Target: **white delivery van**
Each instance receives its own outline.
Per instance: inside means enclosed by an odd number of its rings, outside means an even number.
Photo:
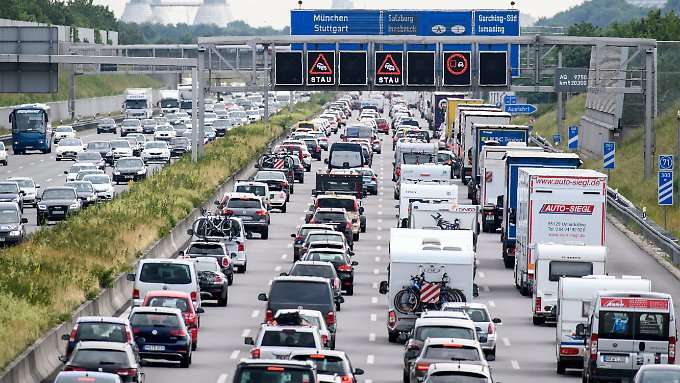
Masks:
[[[594,298],[587,325],[577,325],[576,333],[585,337],[586,341],[583,362],[583,381],[587,382],[600,381],[606,379],[631,379],[642,365],[653,364],[675,364],[675,356],[677,335],[673,301],[669,294],[654,292],[623,292],[601,291]]]
[[[472,231],[465,230],[451,231],[392,228],[390,234],[390,246],[388,272],[388,280],[380,283],[379,293],[385,295],[388,310],[387,329],[390,342],[395,342],[400,333],[411,331],[416,320],[425,309],[438,309],[446,301],[471,301],[473,297],[473,280],[475,256]],[[434,293],[425,296],[429,301],[423,299],[426,286]],[[420,288],[415,285],[414,281],[418,281]]]
[[[429,143],[421,142],[405,142],[397,142],[394,153],[393,170],[393,181],[397,181],[400,176],[402,164],[426,164],[431,163],[433,164],[437,162],[438,146],[436,142]]]
[[[534,283],[532,305],[533,325],[543,324],[547,320],[556,321],[556,310],[558,283],[561,277],[580,277],[588,275],[606,275],[605,265],[607,257],[607,247],[601,246],[563,245],[559,244],[537,244],[535,251]]]
[[[426,164],[402,164],[401,168],[400,181],[402,181],[395,184],[394,193],[394,199],[399,199],[400,189],[401,182],[414,183],[418,181],[425,181],[445,183],[451,183],[450,174],[450,167],[446,165],[441,165],[430,163]]]
[[[491,111],[467,110],[461,111],[461,126],[464,130],[463,138],[464,158],[462,160],[463,165],[460,170],[460,178],[465,186],[472,177],[472,168],[473,154],[475,143],[475,138],[473,135],[473,125],[506,125],[510,124],[511,115],[505,112]]]
[[[400,187],[400,198],[397,206],[398,210],[399,225],[404,228],[409,227],[408,222],[409,207],[412,202],[420,201],[427,202],[443,202],[452,205],[458,203],[458,186],[454,184],[425,182],[411,183],[404,182]]]
[[[539,147],[529,147],[522,143],[513,142],[505,146],[497,146],[485,145],[482,149],[479,159],[478,169],[481,176],[477,199],[482,211],[482,230],[485,232],[495,232],[501,225],[503,213],[503,206],[502,201],[498,197],[504,195],[505,175],[505,155],[510,151],[542,152],[544,150]]]
[[[597,171],[584,169],[530,168],[520,168],[518,179],[516,222],[516,247],[514,271],[515,283],[522,294],[530,297],[534,278],[534,252],[537,244],[543,243],[605,246],[606,182],[607,176]]]
[[[560,375],[568,368],[582,369],[583,365],[585,338],[576,334],[576,326],[587,322],[593,299],[598,291],[620,291],[624,290],[632,292],[651,292],[651,281],[637,276],[622,276],[618,278],[614,276],[600,275],[590,275],[579,278],[567,277],[560,278],[558,285],[557,308],[556,341],[555,346],[557,365],[557,371]]]

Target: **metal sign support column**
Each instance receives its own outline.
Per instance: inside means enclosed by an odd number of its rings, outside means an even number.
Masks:
[[[197,162],[198,156],[198,111],[197,103],[198,97],[198,88],[197,84],[198,74],[199,73],[197,68],[192,68],[192,122],[191,143],[192,147],[191,152],[192,162]]]
[[[563,92],[557,92],[557,122],[556,126],[557,130],[556,134],[562,136],[564,128],[563,125],[564,106],[563,97]],[[558,68],[563,68],[563,51],[562,47],[558,47]]]
[[[205,89],[206,89],[203,70],[205,70],[205,58],[206,48],[200,45],[197,52],[197,61],[198,75],[196,81],[198,89],[198,102],[197,119],[198,129],[197,142],[198,156],[202,157],[204,153],[204,140],[205,134],[204,123],[205,101]]]
[[[645,67],[645,88],[644,92],[645,100],[645,112],[644,135],[644,177],[648,178],[652,176],[653,168],[653,161],[655,142],[653,127],[654,123],[654,82],[656,74],[654,72],[654,49],[647,49],[645,53],[646,62]]]

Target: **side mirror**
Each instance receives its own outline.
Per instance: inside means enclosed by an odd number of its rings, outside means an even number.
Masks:
[[[477,284],[473,284],[473,297],[478,297],[479,295],[479,288]]]
[[[364,370],[359,368],[356,368],[354,371],[354,375],[362,375],[364,374]]]
[[[136,278],[136,274],[134,273],[128,273],[126,277],[127,280],[133,282],[134,282]]]
[[[38,184],[36,185],[35,186],[36,189],[38,189],[42,187]]]
[[[578,324],[576,327],[575,332],[578,337],[582,338],[586,337],[586,330],[584,324]]]
[[[253,338],[251,337],[245,337],[244,340],[244,344],[249,345],[253,345],[255,344]]]
[[[62,362],[62,363],[66,363],[68,361],[66,357],[62,355],[58,357],[58,360]]]
[[[26,192],[22,190],[21,189],[20,194],[23,196],[27,195],[26,194]]]
[[[486,343],[488,340],[487,336],[480,336],[479,338],[479,342],[482,343]]]
[[[257,169],[260,169],[260,167],[259,163],[257,163],[253,166]]]
[[[352,261],[351,264],[353,266],[357,266],[359,265],[358,261]]]
[[[339,296],[336,298],[336,302],[340,303],[344,303],[345,301],[344,297],[343,296]]]
[[[196,313],[201,314],[205,313],[205,310],[201,307],[199,307],[196,309]]]
[[[324,162],[325,164],[329,164],[329,159],[327,158],[323,160],[325,161]]]
[[[185,255],[183,251],[178,251],[176,254],[177,257],[180,258],[184,256]]]
[[[63,334],[61,337],[62,340],[68,341],[70,339],[70,335],[68,334]]]
[[[351,256],[354,256],[355,254],[356,253],[352,250],[348,250],[348,254]]]
[[[278,275],[280,276],[288,276],[288,273],[284,272],[283,272]]]
[[[186,233],[190,236],[193,236],[194,232],[193,229],[189,228],[191,229],[188,229]]]
[[[66,170],[62,173],[67,174],[68,174],[68,171]]]
[[[502,320],[499,318],[493,318],[492,321],[495,324],[502,324]]]
[[[24,217],[21,218],[21,223],[24,224],[28,223],[28,219]]]
[[[261,301],[267,301],[268,299],[267,295],[265,294],[267,293],[261,293],[259,294],[258,295],[258,300]]]
[[[296,238],[297,237],[296,233],[291,233],[290,237],[292,238]]]
[[[384,295],[388,293],[389,287],[388,281],[381,281],[379,285],[379,293]]]
[[[345,135],[343,134],[341,134],[340,137],[341,139],[345,139]]]

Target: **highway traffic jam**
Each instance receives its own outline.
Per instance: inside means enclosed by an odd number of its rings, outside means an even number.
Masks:
[[[325,105],[323,112],[311,120],[295,122],[288,135],[259,157],[250,178],[233,181],[233,191],[216,199],[186,233],[191,237],[182,251],[162,259],[141,259],[127,278],[133,285],[130,309],[119,317],[82,317],[64,340],[63,368],[53,382],[164,382],[185,381],[251,383],[351,383],[355,382],[454,383],[522,382],[533,378],[548,382],[581,379],[585,382],[615,381],[668,382],[680,380],[680,370],[675,368],[676,326],[673,298],[676,280],[606,221],[606,174],[581,168],[582,160],[574,153],[554,153],[530,144],[530,127],[512,124],[510,115],[483,101],[460,93],[400,93],[350,92]],[[60,154],[93,164],[68,174],[67,188],[54,188],[82,204],[80,183],[89,182],[94,199],[109,198],[95,189],[95,177],[110,177],[97,168],[108,158],[71,136],[64,136],[56,150],[69,143],[88,150]],[[122,175],[121,162],[138,162],[133,178],[145,164],[149,143],[168,146],[162,137],[138,146],[142,133],[108,141],[107,154],[112,154],[114,177]],[[45,194],[54,189],[46,187],[38,203],[38,222],[54,219]],[[41,203],[50,213],[41,217]]]

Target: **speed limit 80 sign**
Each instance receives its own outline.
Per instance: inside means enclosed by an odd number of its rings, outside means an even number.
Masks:
[[[444,52],[442,63],[443,65],[443,86],[471,86],[470,52],[462,52],[464,51],[456,52],[452,51],[450,52]]]

